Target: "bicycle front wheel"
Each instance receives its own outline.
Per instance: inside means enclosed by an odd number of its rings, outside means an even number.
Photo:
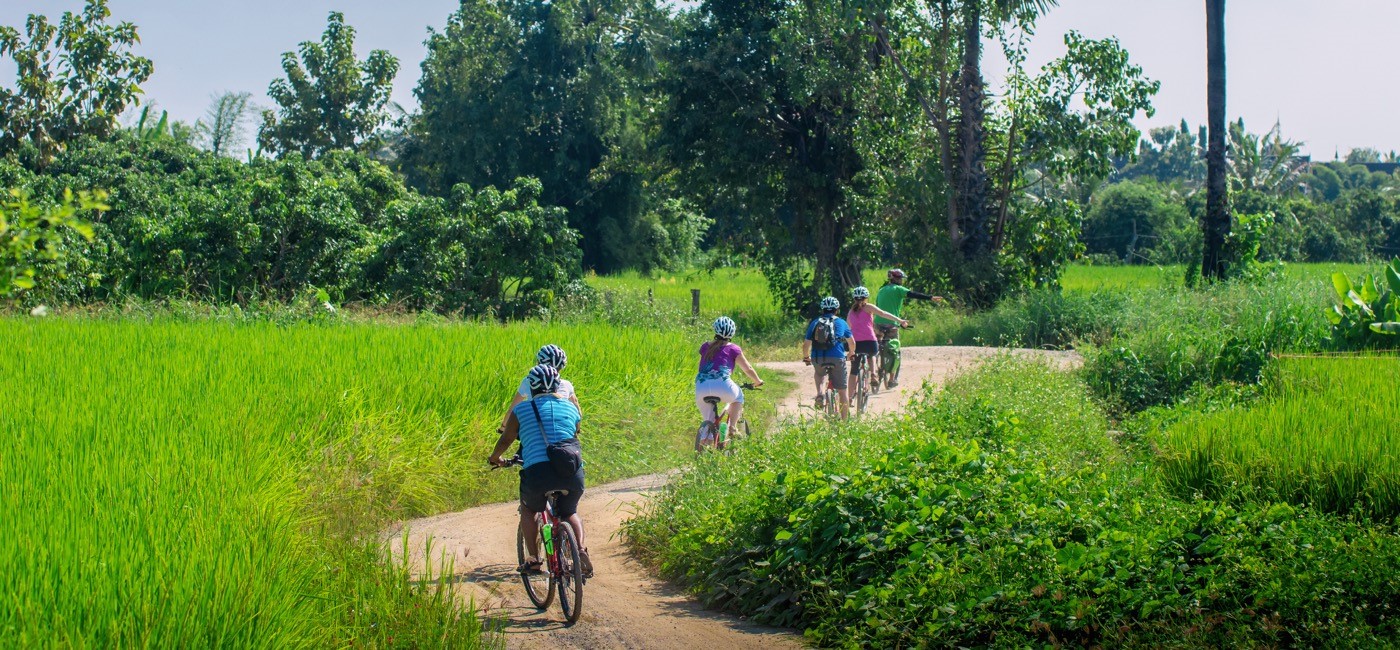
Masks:
[[[582,608],[584,581],[580,551],[571,526],[565,523],[560,525],[556,532],[556,550],[558,557],[559,574],[555,583],[559,598],[559,603],[568,625],[573,625],[580,617]]]
[[[534,606],[541,610],[545,609],[551,604],[553,597],[553,578],[546,563],[542,562],[541,570],[532,574],[521,571],[520,576],[528,597]],[[519,566],[524,566],[528,552],[526,546],[523,528],[518,527],[517,546]],[[541,555],[536,556],[543,561],[544,544],[539,531],[541,527],[537,518],[536,548]]]

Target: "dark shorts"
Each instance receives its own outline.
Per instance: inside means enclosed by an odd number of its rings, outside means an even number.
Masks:
[[[546,505],[545,493],[554,490],[568,490],[569,494],[557,498],[555,515],[560,518],[566,518],[576,513],[578,504],[584,492],[585,473],[582,467],[573,477],[560,477],[548,462],[541,462],[525,468],[520,472],[520,501],[525,508],[535,513],[542,512]]]
[[[878,354],[879,350],[879,345],[878,341],[856,341],[855,350],[855,354],[863,354],[871,356]]]

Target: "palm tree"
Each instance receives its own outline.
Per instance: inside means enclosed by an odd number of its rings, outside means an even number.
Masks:
[[[1225,0],[1206,0],[1208,67],[1208,148],[1206,157],[1207,165],[1207,205],[1203,228],[1204,246],[1202,264],[1202,276],[1208,279],[1223,279],[1226,271],[1225,242],[1230,232],[1231,222],[1228,201],[1226,154],[1226,74],[1224,24]]]

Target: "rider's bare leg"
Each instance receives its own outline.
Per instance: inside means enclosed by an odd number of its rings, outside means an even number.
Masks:
[[[582,520],[578,514],[574,513],[565,520],[569,523],[575,534],[580,549],[587,549],[584,533],[584,528]]]
[[[535,513],[531,512],[522,505],[519,507],[520,519],[520,525],[525,540],[527,561],[538,561],[540,557],[538,545],[538,528]]]
[[[729,425],[728,431],[731,437],[737,429],[738,423],[742,416],[743,408],[743,404],[739,402],[730,404],[728,413]]]

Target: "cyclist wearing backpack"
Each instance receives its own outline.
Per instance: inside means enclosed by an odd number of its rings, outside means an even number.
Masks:
[[[819,410],[823,403],[823,378],[829,378],[832,387],[839,391],[841,415],[843,419],[849,418],[849,395],[847,379],[846,351],[855,348],[851,330],[847,322],[836,315],[840,305],[836,297],[828,296],[822,299],[820,304],[823,314],[809,322],[802,346],[803,362],[815,368],[814,378],[817,390],[817,403]]]
[[[870,291],[865,287],[861,286],[852,290],[853,303],[847,315],[847,321],[852,330],[855,343],[854,354],[863,355],[868,370],[873,377],[875,370],[875,360],[879,352],[877,335],[875,328],[875,318],[882,317],[897,323],[901,326],[907,326],[909,322],[877,306],[869,304]],[[850,369],[850,377],[855,378],[860,370],[853,362]]]
[[[581,464],[572,476],[561,476],[549,457],[548,446],[578,437],[582,418],[577,408],[561,393],[558,371],[550,365],[543,364],[533,367],[527,376],[532,398],[514,407],[507,416],[507,423],[487,461],[494,466],[503,467],[508,463],[501,458],[513,442],[520,441],[523,466],[520,475],[520,525],[526,541],[526,560],[520,568],[521,572],[538,572],[541,567],[535,514],[545,509],[547,492],[554,490],[568,490],[556,502],[556,515],[569,523],[575,534],[580,548],[580,560],[585,577],[591,577],[593,568],[587,552],[583,523],[576,510],[585,489],[585,473]]]
[[[898,323],[906,297],[927,300],[937,303],[946,302],[942,297],[915,291],[903,286],[906,275],[901,269],[895,268],[887,273],[887,283],[878,291],[875,301],[876,306],[892,314],[895,318],[886,318],[877,315],[874,320],[879,337],[888,341],[898,341],[899,336]],[[892,388],[898,386],[899,357],[895,356],[888,386]]]
[[[536,359],[537,365],[548,365],[561,372],[567,364],[567,355],[558,345],[548,344],[539,349]],[[531,392],[527,377],[523,378],[517,390],[497,431],[499,433],[503,431],[513,409],[519,404],[531,398]],[[576,409],[581,409],[572,383],[561,378],[557,392],[562,395],[572,403]]]
[[[722,404],[728,404],[728,431],[737,431],[738,423],[742,416],[744,401],[743,392],[730,376],[736,366],[753,380],[754,388],[764,384],[752,367],[739,346],[730,342],[737,330],[737,324],[728,316],[721,316],[713,323],[714,339],[703,344],[699,350],[700,360],[695,382],[695,400],[703,418],[708,417],[710,406],[704,402],[706,397],[719,397]]]

